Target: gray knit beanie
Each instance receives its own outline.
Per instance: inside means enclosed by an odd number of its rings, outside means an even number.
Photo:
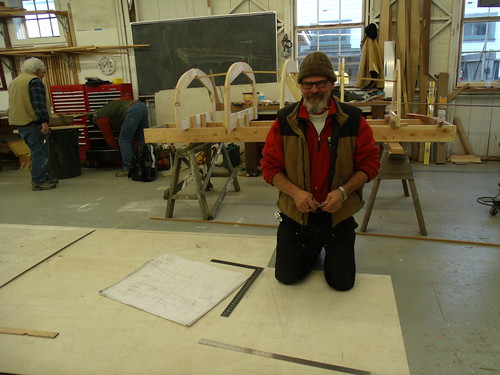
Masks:
[[[304,59],[300,66],[297,80],[300,85],[304,78],[311,76],[323,76],[334,82],[338,79],[337,78],[333,70],[333,67],[331,61],[325,53],[317,51],[307,55]]]

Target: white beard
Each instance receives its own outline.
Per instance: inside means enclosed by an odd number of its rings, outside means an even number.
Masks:
[[[322,98],[321,100],[315,100],[311,102],[309,97],[306,96],[304,99],[304,104],[308,111],[314,113],[320,113],[324,112],[325,109],[329,103],[329,95],[325,94]]]

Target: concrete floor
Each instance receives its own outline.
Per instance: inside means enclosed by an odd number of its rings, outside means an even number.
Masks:
[[[421,236],[411,198],[404,196],[400,180],[382,180],[366,234],[359,235],[357,241],[358,273],[391,275],[411,374],[485,374],[500,373],[499,305],[500,215],[490,216],[488,207],[475,202],[478,197],[493,197],[499,193],[500,162],[490,162],[483,164],[455,165],[412,165],[428,234],[427,238]],[[274,216],[277,191],[264,183],[261,177],[239,177],[241,192],[230,190],[214,222],[202,222],[197,201],[178,201],[175,208],[174,219],[192,219],[192,222],[151,220],[164,217],[166,204],[162,194],[169,183],[169,177],[161,177],[149,184],[114,177],[114,169],[82,169],[82,176],[61,180],[57,190],[32,192],[27,171],[17,171],[15,164],[4,164],[0,176],[0,223],[82,227],[194,232],[206,234],[230,234],[274,236],[277,223]],[[257,226],[215,224],[218,222],[261,224]],[[222,179],[214,178],[215,191],[222,186]],[[209,204],[215,200],[217,192],[209,192]],[[359,224],[363,218],[363,210],[355,216]],[[365,198],[369,196],[371,184],[365,187]]]

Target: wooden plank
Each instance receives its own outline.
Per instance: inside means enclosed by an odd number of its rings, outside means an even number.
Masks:
[[[382,125],[372,125],[375,140],[378,142],[423,142],[427,141],[446,142],[452,142],[456,137],[456,127],[452,125],[437,126],[431,125],[413,125],[403,126],[396,129]]]
[[[411,0],[409,16],[410,20],[409,46],[408,50],[406,74],[405,76],[408,98],[412,102],[415,94],[420,52],[420,0]]]
[[[29,329],[14,328],[6,327],[0,327],[0,333],[2,334],[23,335],[36,337],[47,338],[54,338],[58,336],[59,332],[46,331]]]
[[[436,101],[437,103],[441,102],[441,98],[447,99],[448,95],[448,91],[449,73],[441,72],[438,76],[437,84],[436,89]],[[435,147],[434,154],[434,162],[440,164],[445,164],[447,157],[447,149],[445,143],[438,143],[433,146]],[[440,109],[440,105],[434,105],[434,116],[437,117],[439,113]],[[446,118],[446,112],[443,117]]]
[[[269,126],[251,126],[238,128],[226,134],[224,127],[190,128],[181,133],[176,128],[148,128],[144,130],[145,137],[145,141],[149,143],[170,143],[213,142],[264,142],[269,130]],[[418,125],[408,125],[395,129],[390,127],[382,120],[374,120],[383,122],[383,124],[375,125],[371,125],[376,142],[423,142],[427,141],[442,142],[451,142],[455,140],[456,136],[456,126],[448,124],[440,126],[432,125],[422,125],[419,120],[412,120],[419,123]]]
[[[438,77],[436,89],[436,96],[435,100],[438,104],[439,102],[439,98],[447,98],[448,96],[449,73],[445,72],[438,73]],[[434,116],[437,117],[438,113],[439,106],[435,104],[434,109]]]
[[[425,103],[427,102],[427,90],[429,69],[430,39],[430,30],[431,8],[432,0],[424,0],[422,14],[421,37],[421,42],[420,46],[421,50],[420,55],[420,73],[419,86],[420,90],[419,94],[420,102],[420,107],[419,112],[422,114],[427,114],[427,107]]]
[[[405,152],[401,144],[400,143],[392,142],[391,142],[383,144],[386,146],[388,154],[391,155],[403,155],[406,153]]]
[[[382,0],[380,13],[379,30],[379,37],[378,39],[382,58],[384,55],[384,42],[392,39],[392,13],[391,9],[390,0]]]
[[[465,154],[468,155],[474,155],[473,151],[472,153],[472,148],[470,144],[466,134],[465,133],[464,126],[462,125],[462,121],[457,117],[453,118],[453,122],[457,127],[457,132],[461,142],[462,142],[462,146],[464,146]]]
[[[447,98],[447,102],[449,103],[452,101],[460,94],[470,86],[470,84],[468,83],[456,89],[449,94]]]
[[[402,97],[405,103],[409,102],[408,94],[406,88],[406,80],[402,79],[403,75],[402,73],[406,71],[407,67],[408,49],[408,18],[406,0],[397,0],[397,18],[396,41],[396,59],[400,61],[398,84],[401,84],[402,88],[397,97]],[[410,112],[408,104],[405,104],[405,111]],[[405,117],[402,112],[398,110],[398,115]]]
[[[457,164],[461,164],[478,163],[482,163],[482,161],[480,157],[472,155],[451,155],[450,160],[452,163]]]

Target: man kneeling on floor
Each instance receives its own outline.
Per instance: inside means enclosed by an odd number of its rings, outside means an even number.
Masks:
[[[376,177],[380,166],[379,149],[375,144],[372,130],[358,108],[337,101],[331,96],[336,78],[330,59],[323,52],[312,52],[302,61],[298,76],[298,82],[301,86],[302,100],[280,110],[268,134],[262,153],[261,167],[264,179],[279,189],[278,207],[281,220],[277,234],[275,277],[284,284],[293,284],[305,278],[312,270],[321,251],[325,248],[324,271],[325,279],[332,288],[341,291],[348,291],[354,286],[356,270],[354,248],[357,224],[352,216],[363,206],[362,189],[365,183]]]

